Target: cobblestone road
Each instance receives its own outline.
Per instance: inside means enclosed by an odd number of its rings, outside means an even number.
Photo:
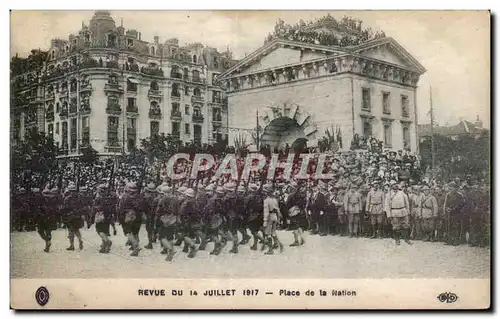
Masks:
[[[398,247],[391,239],[380,239],[374,240],[363,238],[355,239],[333,236],[322,237],[316,236],[307,236],[305,246],[298,248],[288,246],[293,240],[291,232],[280,232],[279,236],[286,245],[284,253],[270,256],[249,249],[249,245],[240,247],[240,254],[234,255],[228,252],[230,243],[218,257],[209,255],[213,244],[208,245],[207,251],[199,252],[195,259],[191,260],[176,247],[178,252],[172,263],[164,262],[164,255],[159,254],[160,248],[158,243],[153,250],[142,249],[139,257],[129,257],[130,252],[125,246],[125,239],[121,232],[111,238],[114,242],[111,255],[98,254],[100,239],[93,228],[83,230],[85,249],[71,252],[65,250],[68,245],[66,230],[58,230],[54,232],[51,253],[43,252],[44,244],[36,232],[11,233],[11,277],[16,278],[175,278],[305,278],[434,278],[438,277],[457,278],[490,278],[490,249],[464,246],[446,246],[441,243],[425,243],[416,240],[412,246],[403,243]],[[145,230],[141,228],[141,246],[147,243]]]

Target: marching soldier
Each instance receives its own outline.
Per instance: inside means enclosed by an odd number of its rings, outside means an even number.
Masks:
[[[379,187],[379,182],[375,180],[372,184],[374,188],[368,192],[366,203],[366,211],[369,215],[372,228],[372,234],[371,238],[381,238],[384,236],[383,231],[383,217],[384,193]]]
[[[269,255],[274,254],[273,247],[274,249],[273,241],[278,244],[281,253],[283,251],[284,247],[277,235],[276,229],[279,222],[282,217],[279,208],[279,204],[277,199],[274,195],[274,191],[271,184],[267,184],[263,187],[263,191],[266,196],[263,203],[263,227],[265,236],[265,241],[264,246],[268,245],[268,251],[264,254]]]
[[[392,190],[388,194],[385,199],[385,211],[392,224],[393,234],[397,245],[400,245],[400,239],[403,238],[406,243],[411,245],[412,243],[409,239],[410,233],[409,216],[410,206],[409,202],[408,197],[402,190],[402,186],[397,184],[394,180],[390,182]]]
[[[40,195],[35,195],[34,202],[34,206],[39,206],[36,210],[35,220],[37,225],[37,230],[40,236],[45,242],[45,247],[44,251],[48,253],[50,251],[52,235],[51,232],[57,229],[58,200],[57,194],[47,187],[42,193],[43,197],[38,196]]]
[[[347,192],[344,198],[344,208],[347,215],[348,221],[348,229],[350,238],[354,237],[358,237],[358,228],[360,221],[360,217],[362,201],[361,195],[358,190],[358,186],[355,180],[351,185],[350,189]]]
[[[144,248],[148,249],[152,249],[155,235],[156,217],[155,215],[156,211],[157,197],[158,193],[157,193],[155,185],[153,183],[149,183],[146,187],[144,193],[144,202],[146,206],[145,208],[146,216],[146,228],[148,239],[148,244]]]
[[[139,192],[136,184],[132,182],[126,185],[125,192],[119,202],[118,214],[123,227],[124,232],[131,244],[131,249],[132,251],[131,256],[137,256],[140,250],[139,243],[139,233],[142,222],[142,216],[146,209],[143,198]]]
[[[78,196],[77,190],[76,186],[72,183],[70,183],[67,188],[67,194],[64,199],[63,214],[64,212],[64,221],[69,233],[69,238],[70,246],[66,250],[70,251],[74,251],[74,239],[76,234],[79,241],[79,247],[81,251],[83,248],[83,243],[81,234],[80,230],[84,225],[84,221],[82,217],[81,206],[81,202]]]
[[[198,224],[196,230],[197,238],[199,238],[200,244],[198,247],[198,250],[205,250],[206,246],[207,239],[206,230],[206,222],[204,214],[205,208],[210,196],[201,182],[197,188],[197,192],[195,202],[195,207],[196,213],[198,220]]]
[[[226,185],[226,194],[224,198],[224,209],[227,225],[227,231],[223,232],[223,236],[227,236],[233,243],[233,248],[229,251],[232,253],[238,253],[238,234],[237,232],[239,228],[239,211],[243,208],[238,207],[237,196],[234,190],[233,185]]]
[[[205,214],[206,218],[208,222],[208,234],[214,243],[214,250],[209,254],[214,255],[219,255],[222,249],[221,242],[219,238],[219,230],[223,223],[224,200],[224,189],[221,187],[217,187],[215,196],[209,199],[207,203]]]
[[[175,253],[173,240],[176,230],[176,225],[178,221],[177,210],[177,202],[172,194],[170,193],[171,189],[168,185],[164,185],[161,189],[162,196],[158,203],[156,211],[156,215],[160,220],[161,223],[158,234],[160,242],[163,248],[162,255],[163,253],[167,254],[166,261],[172,261],[173,257]]]
[[[246,191],[244,186],[240,185],[237,189],[237,196],[236,203],[238,218],[239,227],[237,228],[242,235],[242,239],[239,245],[244,245],[248,243],[251,238],[247,232],[247,223],[248,219],[246,205],[245,200],[246,196],[245,195]]]
[[[261,229],[262,221],[263,201],[263,197],[258,193],[258,186],[252,183],[249,186],[250,193],[246,196],[245,201],[245,206],[247,210],[248,221],[247,224],[251,233],[253,237],[253,245],[249,248],[252,250],[257,250],[258,242],[264,242],[264,238],[258,233]]]
[[[430,189],[427,185],[423,185],[422,189],[424,197],[422,201],[422,206],[421,215],[423,223],[423,229],[425,236],[423,241],[434,241],[434,234],[436,220],[438,216],[438,204],[436,199],[430,191]]]
[[[305,222],[305,214],[306,198],[304,194],[299,191],[297,183],[293,182],[289,186],[290,193],[288,197],[285,205],[285,209],[288,210],[288,217],[290,221],[290,229],[292,230],[294,237],[294,242],[290,246],[294,247],[302,245],[305,243],[303,236],[303,230],[302,226]]]
[[[117,199],[115,194],[109,192],[108,188],[106,184],[102,184],[97,187],[97,194],[94,200],[93,207],[93,218],[95,225],[96,231],[101,238],[102,242],[101,249],[98,251],[101,253],[109,253],[111,249],[112,242],[109,238],[110,234],[110,227],[116,205]]]
[[[196,209],[196,204],[195,193],[192,188],[188,188],[185,192],[185,199],[181,205],[179,214],[181,221],[185,227],[183,232],[185,245],[189,246],[190,252],[189,250],[188,258],[194,258],[196,254],[197,250],[195,243],[195,239],[198,233],[201,229],[201,219]]]

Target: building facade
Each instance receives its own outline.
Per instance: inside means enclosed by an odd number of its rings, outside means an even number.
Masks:
[[[480,137],[484,134],[487,134],[489,130],[483,127],[483,123],[478,117],[474,123],[466,120],[461,120],[458,124],[449,126],[450,125],[444,126],[435,125],[434,128],[431,128],[431,124],[423,124],[419,125],[419,133],[420,143],[431,139],[433,132],[434,136],[439,135],[451,138],[452,140],[456,140],[463,136],[472,136],[476,139]]]
[[[425,68],[392,38],[381,38],[351,47],[325,46],[281,39],[274,39],[242,60],[218,78],[226,89],[228,100],[229,128],[229,143],[242,134],[251,142],[260,146],[268,145],[275,149],[292,144],[298,139],[308,139],[308,146],[315,146],[326,130],[341,131],[343,149],[348,149],[355,134],[362,136],[372,136],[384,142],[386,148],[417,150],[418,146],[416,91],[420,75],[425,72]],[[340,32],[329,27],[333,33]]]
[[[206,47],[199,43],[180,46],[177,37],[161,43],[157,35],[152,42],[144,41],[137,30],[126,30],[122,24],[117,27],[109,11],[96,11],[88,25],[83,24],[77,35],[71,34],[67,40],[53,39],[48,52],[35,52],[26,59],[15,58],[11,64],[12,110],[11,143],[24,139],[28,131],[35,127],[53,137],[63,156],[78,156],[82,146],[91,145],[101,155],[114,155],[140,146],[140,140],[160,133],[171,134],[185,142],[212,143],[227,137],[227,111],[222,88],[215,84],[216,77],[236,63],[229,51],[219,52],[214,48]]]

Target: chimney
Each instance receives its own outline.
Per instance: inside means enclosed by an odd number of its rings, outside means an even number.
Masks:
[[[159,44],[159,36],[154,36],[154,42],[155,44]]]
[[[141,40],[141,33],[139,31],[138,35],[138,39]]]
[[[481,128],[483,127],[483,122],[480,120],[478,114],[476,120],[475,125],[476,127]]]

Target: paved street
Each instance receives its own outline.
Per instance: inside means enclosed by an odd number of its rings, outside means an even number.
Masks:
[[[191,260],[176,247],[178,251],[172,263],[164,262],[164,255],[159,254],[159,243],[153,251],[142,249],[139,257],[129,257],[130,252],[125,247],[125,239],[121,232],[111,237],[114,243],[111,254],[105,255],[97,253],[100,240],[93,227],[89,230],[83,230],[85,250],[69,252],[65,250],[68,245],[65,229],[53,232],[52,252],[48,254],[43,252],[44,244],[36,232],[12,233],[11,238],[11,277],[16,278],[141,278],[194,278],[247,278],[251,277],[280,278],[432,278],[440,277],[457,278],[489,278],[490,249],[464,246],[446,246],[441,243],[427,243],[416,241],[411,247],[404,243],[397,247],[391,239],[374,240],[363,238],[355,239],[333,236],[324,237],[314,236],[306,236],[306,245],[300,248],[288,247],[293,240],[292,232],[280,232],[280,237],[286,246],[284,253],[267,256],[259,252],[250,250],[248,245],[241,247],[238,255],[229,254],[229,244],[220,256],[208,255],[214,244],[209,244],[207,251],[198,253],[195,259]],[[141,229],[141,247],[147,243],[146,231]]]

